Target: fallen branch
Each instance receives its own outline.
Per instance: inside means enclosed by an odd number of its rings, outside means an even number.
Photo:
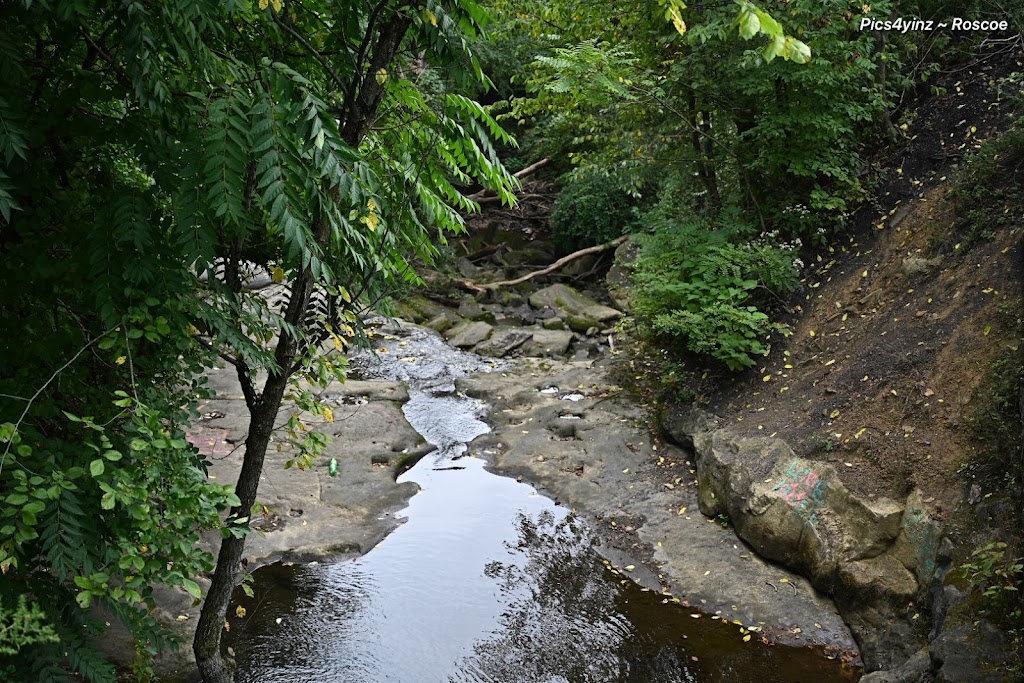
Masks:
[[[548,158],[545,158],[513,174],[514,178],[521,179],[541,168],[550,162]],[[485,189],[467,196],[467,198],[475,201],[479,201],[489,194],[490,190],[485,188]]]
[[[502,200],[496,196],[483,196],[473,200],[482,205],[486,204],[497,203]],[[517,196],[518,200],[523,201],[535,199],[550,199],[549,195],[535,194],[526,194]]]
[[[516,285],[536,277],[556,271],[572,261],[585,255],[597,253],[616,247],[628,239],[628,235],[623,235],[609,242],[579,250],[561,258],[552,264],[540,270],[532,272],[516,279],[482,284],[476,284],[469,281],[456,281],[456,285],[469,291],[479,292],[492,291],[502,287]]]

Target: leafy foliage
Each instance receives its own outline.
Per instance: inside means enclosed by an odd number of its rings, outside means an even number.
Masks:
[[[173,643],[150,615],[153,584],[176,586],[199,600],[198,574],[213,569],[213,559],[198,542],[201,530],[217,528],[229,540],[245,536],[250,500],[205,476],[205,463],[184,436],[204,391],[202,371],[217,359],[234,364],[251,411],[273,415],[287,393],[303,411],[329,417],[304,380],[320,386],[346,373],[335,352],[360,339],[358,315],[399,284],[417,281],[412,262],[431,259],[445,232],[462,228],[461,212],[475,207],[462,193],[476,183],[492,188],[509,204],[514,184],[491,143],[514,144],[486,109],[459,92],[486,81],[468,45],[487,19],[471,1],[360,5],[215,2],[208,0],[92,6],[71,0],[20,0],[0,5],[0,378],[0,601],[28,595],[61,642],[23,641],[18,656],[0,662],[14,680],[113,680],[113,671],[92,644],[101,629],[88,616],[95,603],[125,622],[139,643],[138,678],[145,679],[154,653]],[[322,452],[327,440],[298,421],[284,426],[281,440],[297,466],[310,466]],[[273,280],[272,296],[248,286],[261,275]]]
[[[991,542],[973,549],[969,560],[960,567],[960,574],[968,583],[971,589],[978,591],[981,601],[980,613],[1016,627],[1024,626],[1024,603],[1021,596],[1021,590],[1024,586],[1024,558],[1012,556],[1006,542]]]
[[[610,241],[623,233],[631,219],[629,197],[607,178],[594,173],[589,173],[579,177],[572,177],[559,194],[550,217],[552,236],[557,248],[565,252]]]
[[[696,222],[659,230],[651,235],[640,235],[641,252],[636,264],[635,315],[641,328],[672,345],[680,345],[688,351],[717,359],[732,369],[741,369],[755,364],[754,356],[767,354],[766,337],[774,330],[785,330],[783,326],[772,322],[764,310],[771,296],[778,296],[796,287],[798,274],[792,251],[763,243],[740,243],[730,241],[728,231],[712,230],[705,224]]]

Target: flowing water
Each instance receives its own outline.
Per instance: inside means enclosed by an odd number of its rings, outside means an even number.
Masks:
[[[411,424],[438,448],[401,476],[422,486],[403,513],[409,520],[363,557],[334,563],[266,567],[256,571],[255,598],[241,600],[248,611],[244,629],[228,634],[239,663],[239,681],[246,683],[656,683],[731,681],[851,681],[856,675],[814,651],[762,645],[756,634],[746,643],[737,627],[700,617],[614,574],[602,563],[586,523],[526,485],[485,471],[482,460],[465,456],[468,441],[486,432],[483,403],[455,393],[454,377],[490,368],[478,357],[450,349],[434,335],[419,330],[404,340],[390,339],[386,355],[356,358],[352,364],[363,377],[401,380],[410,384],[410,399],[404,410]]]

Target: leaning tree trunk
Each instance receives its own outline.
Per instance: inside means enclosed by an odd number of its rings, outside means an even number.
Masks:
[[[266,454],[297,350],[296,339],[282,330],[275,352],[275,360],[280,370],[268,377],[258,399],[248,387],[247,367],[243,364],[238,365],[238,373],[243,385],[250,416],[242,467],[234,489],[241,503],[231,510],[226,524],[229,528],[234,525],[248,527],[248,519],[256,500],[259,482]],[[193,644],[197,665],[205,683],[231,683],[234,678],[234,663],[221,655],[221,639],[227,611],[234,588],[239,583],[245,538],[228,534],[222,541],[213,578],[201,611]],[[312,274],[307,270],[299,275],[294,283],[285,316],[287,322],[300,329],[312,292]]]
[[[289,379],[296,366],[297,340],[281,329],[274,359],[280,371],[269,376],[258,397],[252,387],[248,367],[240,358],[236,367],[250,413],[250,424],[246,440],[242,468],[235,488],[241,504],[230,511],[227,524],[247,526],[251,509],[255,505],[259,481],[275,423]],[[240,578],[245,539],[230,535],[222,541],[214,575],[202,608],[193,645],[197,665],[205,683],[233,683],[235,665],[221,654],[221,638],[231,595]],[[384,95],[383,82],[376,77],[379,71],[391,63],[412,20],[404,14],[394,13],[381,24],[368,64],[360,64],[362,72],[353,77],[353,86],[347,94],[340,118],[342,138],[355,149],[367,131]],[[296,276],[283,320],[297,330],[302,331],[315,281],[310,269],[306,268]],[[330,235],[327,221],[321,218],[314,223],[313,240],[326,254]]]
[[[199,670],[205,683],[230,683],[234,677],[234,663],[221,655],[221,638],[226,614],[234,589],[241,577],[241,562],[246,538],[230,535],[222,540],[214,575],[199,618],[193,648]],[[286,381],[283,377],[274,383],[282,386],[275,396],[268,392],[264,393],[258,408],[252,411],[250,425],[245,444],[245,456],[236,486],[236,492],[242,504],[232,510],[227,524],[235,524],[235,520],[247,517],[255,503],[259,479]]]

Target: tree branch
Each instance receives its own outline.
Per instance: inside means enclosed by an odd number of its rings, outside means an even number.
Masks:
[[[478,292],[492,291],[505,286],[510,286],[522,283],[539,276],[547,274],[559,269],[574,260],[583,256],[604,251],[620,245],[628,239],[629,235],[623,235],[609,242],[579,250],[561,258],[552,264],[542,269],[512,280],[503,281],[478,285],[467,280],[456,283],[467,289]]]

